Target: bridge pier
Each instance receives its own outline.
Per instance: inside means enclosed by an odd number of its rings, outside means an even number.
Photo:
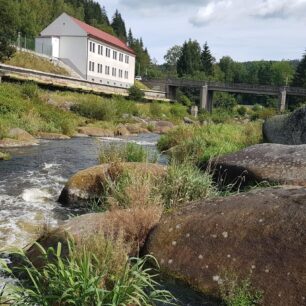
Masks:
[[[166,94],[167,98],[171,100],[175,100],[176,98],[177,87],[176,86],[168,85],[166,87]]]
[[[286,88],[282,88],[279,94],[279,110],[280,112],[284,112],[286,109],[286,100],[287,92]]]
[[[211,90],[209,90],[208,85],[206,85],[201,87],[200,96],[200,109],[205,110],[211,113],[212,112],[213,104],[213,91]]]

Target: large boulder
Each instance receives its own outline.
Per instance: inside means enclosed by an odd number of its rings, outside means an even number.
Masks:
[[[249,278],[255,290],[263,291],[263,305],[292,306],[306,305],[306,193],[306,188],[296,187],[284,187],[276,189],[257,190],[227,197],[201,201],[189,204],[184,208],[164,216],[150,235],[146,246],[147,252],[154,255],[165,273],[185,281],[190,285],[208,295],[219,295],[219,285],[224,279],[225,274],[230,273],[237,276],[240,281]]]
[[[109,211],[104,213],[96,213],[88,214],[73,218],[65,222],[57,228],[50,231],[37,240],[45,249],[51,247],[56,248],[59,242],[63,243],[64,248],[63,252],[67,254],[66,243],[67,239],[72,239],[77,245],[84,246],[94,242],[90,239],[99,239],[99,237],[109,239],[114,239],[121,238],[126,245],[129,255],[136,256],[144,244],[147,236],[150,231],[158,222],[160,218],[161,212],[160,208],[151,206],[151,207]],[[39,265],[41,261],[40,252],[36,245],[32,245],[27,252],[31,260],[34,264]]]
[[[127,129],[130,134],[134,134],[149,133],[149,132],[145,124],[141,123],[127,123],[126,125],[125,123],[125,128]]]
[[[238,187],[255,184],[265,181],[271,183],[306,186],[306,145],[295,146],[276,144],[258,144],[242,150],[238,152],[219,157],[213,160],[208,167],[214,174],[216,180],[224,186],[230,185]]]
[[[78,133],[83,134],[88,136],[97,137],[112,137],[114,136],[114,132],[112,130],[95,127],[81,127],[79,128],[78,129]]]
[[[267,119],[263,126],[263,134],[265,142],[273,143],[293,145],[306,144],[306,106],[297,110],[290,114],[282,115],[275,116]]]
[[[120,165],[120,169],[114,169],[118,166],[109,164],[104,164],[83,170],[77,173],[71,177],[63,189],[59,198],[59,202],[65,206],[86,206],[90,200],[98,199],[103,193],[105,184],[109,179],[113,180],[114,172],[123,171],[135,171],[139,175],[148,173],[156,177],[163,176],[166,171],[166,167],[158,164],[142,163],[124,163]]]
[[[174,124],[172,122],[163,120],[158,120],[160,121],[151,121],[150,124],[151,125],[153,126],[153,132],[156,133],[160,134],[164,134],[168,132],[172,129],[174,128]]]
[[[33,137],[32,135],[25,131],[19,128],[13,128],[8,131],[7,136],[6,138],[0,140],[0,148],[19,147],[38,145],[38,140]]]

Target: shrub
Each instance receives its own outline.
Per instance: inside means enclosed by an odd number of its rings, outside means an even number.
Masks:
[[[171,115],[176,118],[182,118],[187,115],[187,112],[186,107],[183,106],[177,103],[176,103],[171,106],[170,111]]]
[[[120,273],[114,277],[110,275],[108,263],[101,264],[101,262],[96,255],[88,251],[85,247],[81,250],[77,249],[73,243],[69,243],[69,251],[68,258],[62,258],[62,245],[59,243],[56,250],[52,248],[46,250],[40,246],[41,252],[45,259],[46,264],[42,269],[38,269],[32,265],[30,261],[22,251],[19,254],[27,265],[21,269],[25,276],[25,280],[19,282],[15,277],[14,272],[5,267],[7,271],[13,275],[17,282],[16,286],[13,291],[8,297],[10,300],[14,301],[14,305],[82,305],[86,306],[97,305],[153,305],[157,300],[169,305],[173,300],[172,295],[167,291],[158,289],[158,284],[155,280],[151,268],[145,268],[145,264],[151,259],[156,264],[156,260],[150,256],[144,257],[143,259],[133,258],[128,260]],[[111,251],[107,256],[113,255]]]
[[[24,96],[30,99],[33,99],[38,97],[39,89],[37,85],[33,82],[25,82],[26,83],[22,84],[22,88],[21,91]]]
[[[241,107],[237,108],[237,113],[241,116],[245,116],[247,112],[247,110],[245,106],[239,106]]]
[[[129,91],[129,98],[136,101],[139,101],[143,99],[145,95],[144,91],[139,88],[136,86],[131,86],[128,91]]]
[[[252,306],[259,305],[261,301],[262,297],[261,292],[255,291],[252,287],[249,279],[244,280],[239,282],[237,277],[232,275],[226,275],[220,284],[221,296],[227,306]]]
[[[237,104],[237,102],[233,95],[227,93],[217,92],[214,97],[214,103],[217,108],[222,108],[228,110],[232,110]]]
[[[202,199],[216,194],[216,192],[211,175],[207,173],[203,172],[196,167],[188,163],[179,164],[175,162],[168,167],[167,174],[160,187],[161,193],[165,208],[169,209],[177,206],[183,203],[201,198]]]
[[[186,95],[181,95],[180,97],[179,95],[178,102],[180,103],[184,105],[184,106],[191,107],[193,103],[192,102]]]

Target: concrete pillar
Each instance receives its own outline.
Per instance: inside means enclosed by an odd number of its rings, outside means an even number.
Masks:
[[[166,87],[166,92],[167,98],[171,100],[175,100],[176,98],[176,92],[177,88],[176,86],[168,85]]]
[[[279,108],[280,112],[284,112],[286,109],[286,99],[287,93],[286,88],[282,88],[279,94]]]
[[[200,96],[200,109],[203,109],[209,112],[212,112],[213,104],[213,91],[208,89],[208,85],[206,85],[201,87]]]

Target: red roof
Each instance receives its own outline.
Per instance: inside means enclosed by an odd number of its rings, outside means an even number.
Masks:
[[[130,53],[135,54],[135,53],[132,49],[127,46],[125,42],[114,36],[96,28],[89,25],[73,17],[71,17],[74,21],[76,23],[85,31],[87,32],[87,34],[97,39],[126,51]]]

